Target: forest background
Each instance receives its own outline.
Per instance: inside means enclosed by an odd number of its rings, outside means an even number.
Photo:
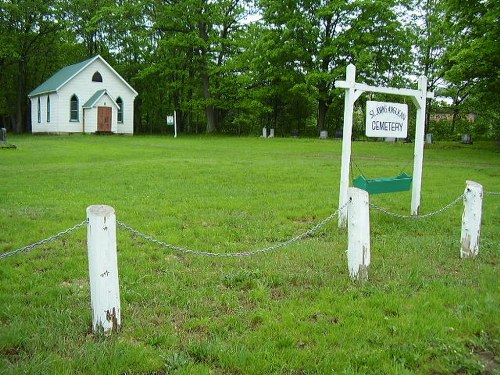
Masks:
[[[441,100],[430,100],[426,132],[432,133],[435,139],[456,140],[467,132],[477,139],[500,139],[500,2],[492,0],[254,0],[52,0],[2,0],[0,12],[0,126],[17,133],[30,131],[30,115],[27,94],[61,68],[98,54],[105,58],[140,94],[135,100],[135,133],[169,133],[165,118],[176,111],[180,131],[186,133],[259,134],[262,127],[274,128],[277,136],[316,135],[324,129],[335,135],[342,127],[343,91],[334,87],[335,80],[344,79],[346,66],[350,63],[356,64],[359,82],[394,87],[415,87],[418,75],[428,76],[428,90],[434,91]],[[373,94],[363,96],[357,103],[354,135],[362,137],[363,111],[367,99],[385,99]]]

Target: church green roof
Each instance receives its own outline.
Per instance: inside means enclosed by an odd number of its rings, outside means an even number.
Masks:
[[[55,92],[73,77],[83,69],[89,64],[100,56],[95,56],[84,61],[71,65],[64,67],[43,83],[28,94],[28,97],[32,98],[31,97],[51,92]]]
[[[108,94],[107,90],[103,89],[95,92],[83,106],[83,108],[91,108],[95,106],[97,102],[103,95],[107,95],[114,104],[118,107],[118,105],[114,99]]]
[[[104,90],[99,90],[95,92],[83,106],[83,108],[89,108],[93,107],[98,100],[105,94],[107,93],[106,90],[102,89]]]

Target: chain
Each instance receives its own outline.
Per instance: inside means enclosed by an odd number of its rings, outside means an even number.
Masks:
[[[31,250],[37,247],[57,239],[65,235],[70,233],[79,228],[87,225],[88,221],[87,219],[82,222],[73,226],[50,237],[34,243],[23,247],[11,252],[0,254],[0,260],[22,252]]]
[[[337,216],[338,212],[346,208],[350,201],[348,201],[340,208],[320,222],[304,232],[286,241],[258,250],[234,253],[217,253],[193,250],[169,244],[142,233],[132,228],[121,222],[117,221],[118,226],[139,237],[165,248],[185,253],[204,256],[223,257],[242,257],[265,253],[284,247],[307,237],[311,235],[329,222]],[[7,253],[0,254],[0,260],[22,252],[28,251],[53,241],[74,231],[88,224],[88,220],[86,218],[84,221],[54,235],[42,240]],[[452,202],[440,209],[431,213],[420,215],[402,215],[394,213],[372,203],[369,203],[371,207],[393,217],[408,219],[421,219],[437,215],[451,208],[464,198],[464,193]],[[485,195],[500,195],[500,192],[484,192]]]
[[[485,195],[500,195],[500,192],[484,192]]]
[[[421,215],[402,215],[394,213],[391,212],[387,210],[372,203],[370,203],[370,206],[388,215],[399,218],[406,219],[420,219],[429,217],[437,215],[447,210],[458,203],[459,202],[464,199],[464,194],[460,195],[460,196],[450,203],[442,208],[436,211],[427,214]]]
[[[269,252],[284,247],[311,235],[333,219],[333,218],[337,216],[338,212],[346,207],[350,202],[348,201],[340,208],[323,220],[306,231],[288,240],[262,249],[250,251],[234,253],[218,253],[193,250],[169,244],[142,233],[132,228],[121,222],[117,221],[118,226],[135,235],[143,239],[165,248],[189,254],[195,255],[217,257],[245,257]]]

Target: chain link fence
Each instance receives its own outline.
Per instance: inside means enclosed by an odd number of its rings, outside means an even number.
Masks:
[[[196,255],[218,257],[245,257],[270,252],[284,247],[310,236],[316,232],[337,216],[339,211],[344,209],[350,202],[346,202],[345,204],[323,220],[304,232],[287,240],[268,247],[256,250],[234,253],[219,253],[203,251],[199,251],[173,245],[163,242],[132,228],[121,222],[117,221],[117,226],[136,236],[161,247],[184,253]],[[60,238],[88,224],[88,219],[71,227],[52,236],[10,252],[0,254],[0,260],[24,252],[31,250]],[[370,202],[371,207],[384,213],[391,216],[403,219],[419,219],[431,217],[440,214],[454,206],[464,199],[464,193],[453,201],[439,210],[423,215],[402,215],[391,212]],[[484,195],[499,196],[500,192],[484,192]]]

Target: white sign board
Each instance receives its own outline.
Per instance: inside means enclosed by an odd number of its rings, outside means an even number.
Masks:
[[[383,137],[406,138],[407,136],[408,122],[408,107],[406,104],[371,101],[367,101],[366,108],[366,137]]]
[[[166,121],[167,125],[169,126],[173,126],[174,124],[174,116],[172,115],[168,115]]]

